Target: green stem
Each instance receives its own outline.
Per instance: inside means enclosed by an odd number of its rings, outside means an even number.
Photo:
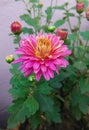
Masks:
[[[71,24],[70,19],[68,14],[69,12],[68,5],[66,5],[65,12],[66,12],[67,22],[68,23],[70,32],[73,33]],[[71,42],[70,46],[71,44],[74,48],[74,41],[73,44]],[[73,51],[74,51],[74,50],[73,49]]]
[[[32,5],[33,9],[33,17],[34,19],[36,15],[35,12],[35,5],[34,4]]]
[[[25,5],[26,9],[30,14],[31,16],[31,11],[28,7],[28,2],[27,4],[25,0],[23,0],[23,1]]]
[[[66,5],[65,11],[66,11],[67,23],[68,21],[69,28],[72,34],[72,29],[70,19],[68,14],[69,12],[68,5]]]
[[[49,22],[45,25],[49,26],[49,24],[50,24],[55,12],[55,8],[53,12],[53,0],[51,0],[50,5],[51,8],[52,6],[52,16],[50,20],[51,21],[47,21]],[[57,6],[57,0],[55,2],[55,6]]]
[[[38,13],[39,23],[38,23],[41,30],[42,22],[42,8],[38,8]]]
[[[71,23],[68,15],[67,21],[71,32],[72,34],[72,30]]]
[[[89,38],[86,42],[85,46],[87,47],[88,46]]]
[[[55,8],[57,5],[58,1],[56,0],[55,3]],[[54,9],[53,14],[54,15],[56,9]],[[52,17],[53,17],[53,16],[52,15]]]
[[[78,47],[80,44],[79,42],[80,34],[81,20],[82,16],[79,14],[78,21],[78,25],[77,38],[77,43],[76,41]]]

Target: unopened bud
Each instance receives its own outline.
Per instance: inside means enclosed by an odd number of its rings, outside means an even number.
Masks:
[[[8,55],[8,57],[7,55],[5,59],[7,63],[12,63],[10,62],[14,61],[14,59],[15,59],[13,55]]]
[[[28,78],[29,81],[31,82],[35,80],[35,78],[36,80],[35,75],[30,75]]]
[[[43,7],[43,3],[39,2],[38,5],[39,8],[42,8]]]
[[[57,29],[56,34],[56,35],[60,37],[60,39],[65,40],[67,39],[68,33],[69,32],[59,29]]]
[[[16,34],[20,34],[22,31],[22,26],[19,22],[15,21],[11,24],[11,29],[12,33]]]
[[[83,12],[84,10],[84,2],[77,2],[76,7],[77,14],[78,12],[79,14]]]
[[[56,27],[54,26],[49,26],[48,29],[49,32],[53,32],[54,31]]]
[[[86,12],[86,17],[88,21],[89,19],[89,7],[87,7]]]

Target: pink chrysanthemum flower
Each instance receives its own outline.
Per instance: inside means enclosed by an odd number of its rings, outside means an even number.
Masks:
[[[49,79],[54,77],[54,71],[56,71],[57,75],[59,72],[58,67],[66,67],[68,65],[68,61],[63,58],[71,54],[71,53],[70,49],[69,51],[67,45],[64,45],[64,41],[62,40],[54,34],[46,34],[40,35],[39,33],[39,35],[35,37],[36,36],[31,35],[27,38],[21,40],[20,42],[20,46],[18,50],[16,50],[17,54],[21,54],[20,58],[14,61],[14,63],[18,63],[20,62],[22,63],[20,67],[25,76],[29,76],[30,74],[34,72],[36,75],[36,80],[40,80],[41,76],[43,75],[46,80],[50,80]]]

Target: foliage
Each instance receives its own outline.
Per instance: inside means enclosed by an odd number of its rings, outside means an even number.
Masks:
[[[69,3],[65,3],[62,5],[58,5],[56,0],[55,5],[53,4],[53,0],[51,0],[50,5],[43,12],[44,3],[40,3],[39,0],[31,0],[27,1],[23,0],[27,10],[27,13],[20,16],[21,20],[25,22],[27,25],[27,27],[23,27],[22,33],[19,35],[14,35],[14,43],[19,44],[20,39],[21,35],[28,34],[28,35],[32,34],[36,34],[39,32],[44,33],[44,32],[48,33],[49,32],[48,27],[50,26],[54,26],[57,28],[62,28],[63,23],[64,24],[68,24],[69,26],[68,28],[64,28],[69,32],[68,37],[69,38],[65,40],[65,44],[67,44],[72,51],[72,55],[68,57],[68,59],[70,63],[66,69],[62,69],[61,68],[59,76],[55,74],[54,78],[49,81],[47,81],[43,78],[38,82],[30,77],[33,76],[35,75],[31,75],[27,78],[25,78],[18,68],[19,68],[19,64],[15,65],[12,65],[12,67],[10,70],[11,74],[12,72],[12,77],[9,83],[13,86],[9,89],[9,92],[13,97],[12,105],[8,107],[8,112],[11,113],[11,114],[8,120],[8,127],[10,128],[14,128],[19,122],[24,123],[27,119],[32,128],[32,130],[35,130],[40,127],[40,124],[44,129],[45,123],[50,123],[48,124],[54,123],[58,123],[60,124],[63,120],[63,114],[67,109],[72,115],[73,119],[80,120],[85,116],[88,114],[89,100],[89,45],[89,31],[81,31],[81,27],[82,19],[84,19],[84,13],[80,14],[72,11],[76,8],[74,7],[69,8]],[[63,16],[62,18],[55,21],[53,18],[54,14],[55,16],[57,10],[60,14],[62,10]],[[75,27],[72,26],[71,19],[73,18],[77,18],[77,22]],[[85,12],[88,5],[88,4],[87,0],[85,1]],[[55,31],[52,33],[56,33]],[[15,0],[18,1],[20,0]]]

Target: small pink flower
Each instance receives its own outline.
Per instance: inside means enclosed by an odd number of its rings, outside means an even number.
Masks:
[[[11,31],[15,34],[20,34],[22,31],[22,26],[19,22],[15,21],[11,24]]]
[[[69,56],[71,53],[70,49],[69,51],[67,45],[64,45],[64,41],[59,39],[61,38],[59,37],[58,37],[54,34],[46,34],[40,35],[40,34],[35,37],[36,36],[31,35],[28,37],[20,41],[20,45],[19,49],[16,50],[17,54],[21,54],[21,57],[13,62],[13,63],[17,63],[21,62],[22,63],[20,67],[25,76],[28,76],[34,72],[36,76],[36,80],[40,80],[41,76],[43,75],[46,80],[49,80],[54,77],[54,71],[56,71],[57,75],[59,72],[58,67],[66,67],[68,65],[68,61],[64,59],[64,57]]]
[[[84,2],[77,2],[76,6],[76,10],[78,13],[82,13],[84,10]]]
[[[65,40],[67,39],[68,33],[68,32],[58,28],[56,32],[56,35],[60,37],[60,39]]]

